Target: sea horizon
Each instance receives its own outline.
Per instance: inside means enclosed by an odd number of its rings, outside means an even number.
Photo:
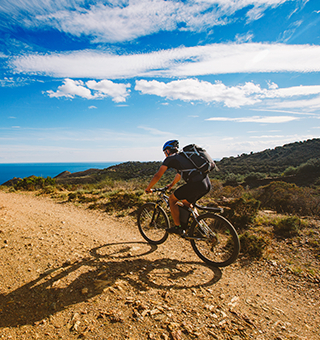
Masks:
[[[115,165],[122,163],[123,162],[45,162],[33,163],[0,163],[0,185],[14,178],[23,178],[28,177],[33,175],[46,178],[47,177],[53,178],[63,172],[68,171],[72,173],[83,171],[94,168],[97,169],[104,169],[109,167]]]

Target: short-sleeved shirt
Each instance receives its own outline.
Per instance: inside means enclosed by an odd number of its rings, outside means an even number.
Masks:
[[[190,203],[195,203],[199,199],[209,192],[211,188],[211,184],[208,176],[195,171],[189,176],[189,171],[182,171],[189,169],[194,169],[193,163],[184,156],[180,154],[176,153],[167,157],[162,164],[170,168],[176,169],[180,173],[182,177],[187,183],[181,186],[175,190],[174,194],[177,199],[182,200],[186,199]]]
[[[206,176],[202,174],[197,171],[194,171],[192,175],[189,178],[189,171],[183,171],[185,170],[189,170],[191,171],[195,169],[195,168],[191,161],[181,154],[177,153],[174,154],[169,156],[164,160],[162,164],[170,168],[176,169],[181,175],[183,179],[187,182],[190,181],[195,182],[202,181]]]

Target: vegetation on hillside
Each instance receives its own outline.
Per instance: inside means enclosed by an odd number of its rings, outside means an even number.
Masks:
[[[320,140],[301,142],[251,155],[242,155],[238,158],[224,159],[217,164],[222,171],[210,173],[213,186],[213,190],[201,200],[202,204],[224,207],[224,216],[230,220],[237,230],[240,236],[243,258],[257,259],[269,256],[269,245],[278,246],[279,242],[290,239],[295,245],[303,242],[311,249],[315,259],[320,259],[320,229],[310,218],[320,218],[320,191],[318,187],[320,174]],[[101,170],[93,169],[77,174],[63,174],[54,179],[37,177],[33,176],[16,182],[9,189],[3,186],[4,190],[15,191],[27,190],[36,191],[38,195],[49,195],[53,198],[66,203],[70,202],[91,209],[98,209],[119,217],[134,215],[139,207],[146,201],[154,200],[156,196],[144,194],[144,189],[162,162],[128,162]],[[300,186],[284,179],[302,177],[314,179],[311,186]],[[168,171],[156,186],[164,186],[170,182],[175,175],[175,171]],[[273,172],[280,171],[279,177],[271,178],[270,173],[268,182],[262,182],[268,175],[262,173],[268,164],[268,170]],[[250,186],[246,184],[251,181],[258,181],[264,185]],[[307,159],[308,155],[317,156],[319,152],[319,158]],[[267,209],[271,213],[264,213]],[[254,174],[253,170],[260,171]]]
[[[281,174],[289,167],[297,167],[307,162],[311,159],[320,159],[320,139],[313,139],[284,145],[281,147],[277,147],[273,149],[268,149],[261,152],[246,154],[245,153],[237,157],[223,158],[219,163],[221,170],[243,175],[248,174],[252,172],[257,173],[263,173],[270,174],[274,173]]]

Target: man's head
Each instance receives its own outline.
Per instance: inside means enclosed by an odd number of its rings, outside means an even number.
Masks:
[[[178,152],[179,144],[180,143],[176,140],[169,140],[171,141],[167,141],[163,146],[163,151],[167,157],[168,156],[171,154],[175,154],[174,153]]]

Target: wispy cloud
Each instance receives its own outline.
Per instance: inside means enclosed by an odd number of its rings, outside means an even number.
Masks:
[[[251,43],[243,44],[215,44],[203,46],[178,48],[143,54],[118,55],[107,52],[99,52],[91,50],[69,53],[31,54],[16,57],[10,60],[9,64],[15,72],[44,75],[56,77],[106,79],[141,77],[183,77],[218,74],[263,72],[320,72],[320,46]]]
[[[142,129],[148,132],[153,135],[158,135],[165,136],[170,134],[169,132],[161,131],[157,129],[145,126],[138,126],[138,128]]]
[[[0,79],[0,87],[16,87],[28,85],[31,83],[35,82],[36,80],[34,79],[22,77],[5,77],[2,79]]]
[[[286,123],[294,120],[298,120],[299,118],[298,117],[288,116],[255,116],[251,117],[239,117],[235,118],[223,117],[214,117],[206,119],[208,121],[230,121],[244,123],[258,123],[269,124],[282,123]]]
[[[261,19],[265,10],[271,7],[275,7],[293,0],[218,0],[206,1],[142,0],[114,1],[90,0],[90,7],[85,0],[62,0],[58,1],[38,0],[4,0],[0,7],[0,13],[7,15],[7,19],[1,23],[9,26],[12,19],[17,23],[26,27],[39,29],[48,26],[69,34],[76,36],[84,35],[92,37],[94,42],[117,42],[129,41],[139,37],[163,31],[181,30],[200,31],[219,25],[224,25],[231,20],[233,15],[240,10],[244,10],[243,20],[250,21]]]
[[[270,107],[279,108],[297,109],[298,108],[306,110],[310,110],[314,111],[320,109],[320,96],[317,96],[317,97],[309,99],[305,99],[292,101],[285,100],[280,102],[280,101],[270,104]]]

